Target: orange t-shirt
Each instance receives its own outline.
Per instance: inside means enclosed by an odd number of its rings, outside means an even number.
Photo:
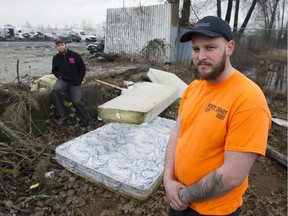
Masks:
[[[209,84],[205,81],[195,81],[190,84],[183,95],[181,104],[179,110],[181,128],[176,149],[175,160],[175,178],[186,186],[193,184],[212,171],[220,167],[224,161],[224,150],[244,152],[253,152],[261,155],[265,155],[268,133],[271,123],[271,115],[264,94],[258,86],[238,71],[234,71],[236,72],[226,80],[217,84]],[[243,183],[224,196],[211,200],[191,203],[190,207],[202,214],[209,215],[226,215],[233,212],[242,205],[242,197],[248,186],[248,175]]]

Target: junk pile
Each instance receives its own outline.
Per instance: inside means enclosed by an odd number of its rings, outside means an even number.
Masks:
[[[174,120],[167,119],[157,116],[162,112],[179,98],[185,89],[185,83],[173,74],[163,71],[152,69],[150,68],[148,75],[152,78],[152,83],[147,82],[137,83],[130,89],[124,92],[119,96],[103,104],[98,107],[98,117],[107,123],[103,126],[58,146],[56,149],[56,160],[64,167],[68,170],[89,180],[121,195],[139,200],[146,200],[157,188],[161,182],[164,170],[164,161],[166,145],[175,124]]]
[[[91,58],[94,58],[98,60],[96,61],[107,62],[113,62],[115,60],[115,56],[111,54],[107,53],[104,52],[104,40],[103,38],[100,42],[96,43],[90,43],[86,45],[86,49],[88,50],[91,55]]]

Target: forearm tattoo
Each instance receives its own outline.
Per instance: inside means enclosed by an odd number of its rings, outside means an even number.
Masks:
[[[179,196],[182,201],[186,203],[196,202],[197,201],[206,200],[212,198],[215,194],[216,191],[223,188],[224,184],[222,178],[223,175],[217,174],[217,172],[215,171],[209,175],[202,180],[186,188],[179,191]]]

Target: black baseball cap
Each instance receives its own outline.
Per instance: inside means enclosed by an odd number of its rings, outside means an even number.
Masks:
[[[193,34],[197,33],[200,34],[207,36],[214,37],[223,37],[228,41],[233,40],[232,32],[230,27],[228,23],[219,17],[211,16],[206,16],[200,20],[193,26],[192,30],[185,33],[181,36],[180,41],[181,42],[186,42],[191,40]]]

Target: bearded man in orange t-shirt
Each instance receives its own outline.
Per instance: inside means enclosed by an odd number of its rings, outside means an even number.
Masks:
[[[229,24],[219,17],[207,16],[202,19],[189,31],[180,38],[181,42],[192,41],[192,49],[196,80],[189,85],[183,95],[178,114],[176,125],[168,142],[166,151],[164,177],[163,181],[170,207],[169,216],[219,215],[238,216],[243,202],[242,197],[248,186],[248,175],[255,160],[260,156],[265,154],[269,129],[271,125],[271,115],[264,95],[260,88],[231,65],[230,58],[234,50],[235,44]]]

